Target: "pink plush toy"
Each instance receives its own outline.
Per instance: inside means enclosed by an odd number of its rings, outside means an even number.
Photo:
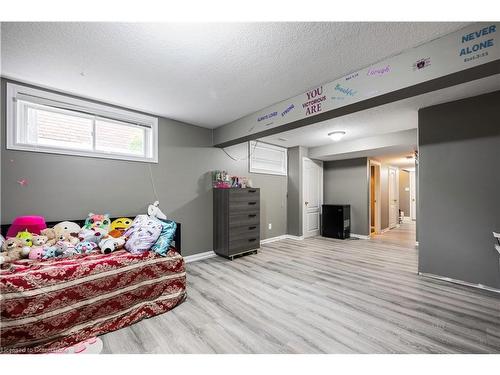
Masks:
[[[6,238],[16,237],[17,233],[23,231],[27,231],[33,234],[40,234],[40,231],[46,228],[46,225],[44,217],[38,216],[22,216],[14,219],[14,220],[8,230]]]
[[[38,260],[42,259],[44,254],[44,250],[42,246],[33,246],[30,251],[29,254],[29,259],[34,260]]]

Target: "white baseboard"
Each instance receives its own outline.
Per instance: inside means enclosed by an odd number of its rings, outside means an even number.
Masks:
[[[266,239],[260,241],[261,246],[263,244],[264,244],[278,241],[286,239],[298,240],[302,240],[305,238],[302,236],[295,236],[286,234]]]
[[[184,262],[189,263],[210,258],[217,256],[214,251],[209,251],[201,253],[200,253],[187,256],[184,257]],[[270,238],[265,239],[260,241],[261,246],[263,244],[279,241],[285,239],[302,240],[305,238],[302,236],[294,236],[286,234]]]
[[[366,240],[369,240],[370,238],[370,236],[366,235],[362,235],[358,234],[350,233],[350,237]]]
[[[213,251],[209,251],[201,253],[200,253],[187,256],[184,257],[184,261],[187,263],[193,262],[205,259],[211,258],[216,256],[215,252]]]
[[[287,238],[287,235],[281,235],[279,236],[278,236],[261,240],[260,243],[261,245],[264,244],[279,241]]]
[[[425,277],[431,278],[439,280],[453,283],[461,285],[475,288],[489,291],[497,293],[500,293],[500,289],[498,289],[480,284],[476,284],[464,281],[451,278],[432,274],[426,273],[418,272],[419,275]]]
[[[286,239],[299,240],[304,240],[304,236],[300,236],[288,235],[289,234],[285,235],[286,237]]]
[[[382,234],[389,231],[391,228],[387,227],[387,228],[382,229],[380,233]]]

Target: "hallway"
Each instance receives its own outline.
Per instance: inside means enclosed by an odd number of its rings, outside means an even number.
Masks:
[[[374,234],[370,237],[372,241],[380,242],[390,244],[400,245],[406,248],[414,248],[416,245],[416,221],[407,221],[409,222],[404,222],[398,227],[389,230],[381,234]]]

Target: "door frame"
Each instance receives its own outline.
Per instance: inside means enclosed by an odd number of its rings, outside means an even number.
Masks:
[[[409,171],[410,189],[410,219],[414,221],[416,221],[416,204],[417,206],[416,197],[416,172],[415,170],[413,171]]]
[[[399,227],[399,168],[392,166],[388,166],[388,204],[389,216],[388,214],[389,221],[388,225],[390,229]],[[396,202],[395,207],[396,205],[395,221],[394,225],[390,222],[391,216],[391,196],[390,191],[391,193],[390,175],[391,170],[394,170],[395,181],[394,192],[394,201]]]
[[[306,226],[306,219],[305,200],[304,194],[305,192],[304,185],[305,187],[305,170],[304,165],[306,161],[309,161],[320,165],[320,173],[319,190],[320,188],[319,197],[319,235],[321,232],[321,214],[322,216],[321,208],[324,201],[323,198],[324,193],[323,180],[323,161],[310,159],[310,158],[303,156],[301,163],[301,181],[302,179],[301,188],[301,195],[300,199],[302,220],[302,235],[304,238],[313,236],[315,235],[307,235]]]
[[[368,233],[370,234],[380,234],[382,229],[381,226],[381,183],[380,185],[381,177],[381,163],[377,161],[370,159],[369,162],[368,183],[369,189],[368,196],[369,194],[368,209],[368,213],[369,217],[368,224]],[[371,174],[372,166],[376,167],[375,168],[375,229],[374,233],[371,232],[371,202],[373,197],[371,195],[371,185],[370,187],[371,179]]]

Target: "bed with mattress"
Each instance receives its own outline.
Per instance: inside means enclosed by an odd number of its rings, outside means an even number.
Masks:
[[[186,297],[186,281],[185,264],[180,252],[180,225],[178,225],[173,244],[165,257],[150,251],[139,254],[132,254],[123,249],[109,254],[94,253],[66,258],[57,258],[40,261],[26,260],[17,261],[11,269],[0,270],[0,350],[4,353],[37,353],[52,352],[96,336],[128,326],[143,319],[163,313],[170,310],[184,301]]]

